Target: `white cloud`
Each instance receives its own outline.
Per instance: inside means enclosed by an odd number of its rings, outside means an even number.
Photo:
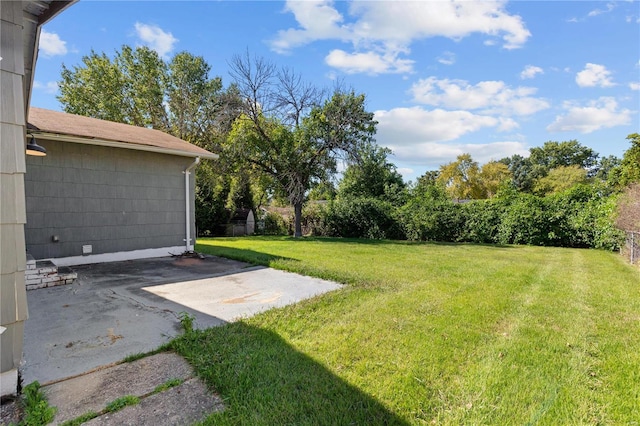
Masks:
[[[521,72],[520,77],[522,79],[530,79],[534,78],[537,74],[544,74],[544,70],[542,68],[535,66],[531,65],[527,65],[523,71]]]
[[[416,40],[438,36],[459,40],[476,32],[493,38],[502,37],[504,49],[521,48],[531,35],[519,16],[509,14],[505,9],[506,2],[499,0],[472,2],[462,0],[419,2],[403,2],[400,8],[396,2],[362,1],[348,3],[348,16],[346,17],[336,9],[334,2],[330,0],[311,1],[287,1],[285,11],[293,14],[300,27],[280,30],[271,42],[271,48],[278,53],[288,53],[293,49],[320,40],[338,40],[353,44],[353,53],[348,53],[340,50],[341,60],[348,57],[367,58],[374,56],[381,58],[394,58],[393,64],[400,62],[403,66],[387,66],[384,72],[399,72],[406,67],[410,71],[411,61],[399,58],[400,54],[410,55],[410,44]],[[379,61],[371,61],[372,68],[355,67],[348,68],[359,72],[378,73],[381,68]]]
[[[46,83],[42,83],[42,82],[36,80],[33,84],[33,88],[39,90],[43,90],[45,93],[50,94],[56,94],[58,91],[59,87],[57,82],[55,81],[50,81]]]
[[[491,114],[499,114],[507,116],[516,115],[530,115],[542,110],[549,108],[549,103],[544,99],[532,97],[538,90],[531,87],[523,87],[511,88],[502,81],[482,81],[473,86],[464,80],[437,79],[435,76],[420,80],[411,87],[410,91],[413,95],[414,101],[424,104],[448,108],[479,110],[484,113]]]
[[[166,32],[159,27],[155,25],[144,24],[136,21],[135,26],[136,34],[144,44],[148,45],[151,49],[156,51],[161,57],[166,57],[173,49],[178,40],[170,32]]]
[[[501,141],[482,144],[455,144],[427,142],[423,143],[418,143],[411,146],[402,146],[396,147],[390,146],[394,152],[394,158],[410,164],[418,164],[428,170],[433,170],[437,169],[442,165],[456,160],[456,157],[465,153],[470,153],[473,159],[481,164],[518,154],[527,157],[529,154],[526,144],[522,142],[512,141]]]
[[[603,65],[587,63],[584,70],[577,73],[575,81],[581,87],[611,87],[615,85],[611,79],[611,72]]]
[[[39,48],[40,52],[46,57],[50,57],[58,55],[64,55],[68,52],[65,41],[61,40],[58,34],[49,32],[44,29],[43,28],[40,35]]]
[[[590,133],[600,129],[630,124],[634,112],[627,109],[620,110],[616,101],[610,97],[602,97],[597,100],[591,101],[584,107],[572,102],[565,102],[564,107],[566,114],[557,116],[554,122],[547,127],[547,130],[551,132],[559,132],[576,131],[582,133]]]
[[[606,6],[607,6],[606,10],[604,9],[595,9],[589,12],[587,16],[590,17],[598,16],[598,15],[610,12],[615,9],[616,5],[616,4],[612,2],[608,2]]]
[[[629,88],[632,90],[636,90],[634,91],[640,90],[640,82],[632,82],[630,83],[629,84]]]
[[[483,128],[497,127],[502,124],[498,118],[484,115],[477,115],[467,111],[446,111],[441,109],[427,110],[420,107],[413,107],[409,108],[396,108],[388,111],[380,110],[375,112],[375,118],[378,122],[376,138],[379,144],[387,146],[398,144],[412,146],[416,143],[439,142],[456,139],[468,133],[477,131]]]
[[[451,65],[455,64],[456,60],[456,55],[452,52],[446,51],[448,52],[444,52],[441,56],[437,58],[438,62],[445,65]]]
[[[339,69],[349,74],[360,73],[376,74],[387,73],[409,73],[412,69],[413,61],[411,60],[397,58],[397,55],[381,55],[375,52],[359,53],[348,53],[339,49],[330,52],[325,59],[326,63],[332,67]]]
[[[397,172],[401,174],[405,179],[409,176],[412,176],[415,172],[413,168],[399,167],[401,168],[397,168]]]

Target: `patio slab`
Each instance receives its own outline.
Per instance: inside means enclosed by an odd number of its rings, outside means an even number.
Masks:
[[[78,275],[76,282],[71,285],[27,291],[29,318],[25,323],[24,362],[21,372],[24,385],[36,380],[43,385],[81,374],[120,361],[128,355],[147,352],[157,348],[182,332],[179,317],[185,312],[193,316],[195,328],[206,328],[253,315],[271,308],[283,306],[341,287],[336,283],[210,256],[202,258],[178,258],[170,257],[77,266],[72,268]]]

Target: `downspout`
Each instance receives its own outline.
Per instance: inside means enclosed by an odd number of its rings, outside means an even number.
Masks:
[[[191,231],[190,227],[191,223],[190,200],[189,193],[190,195],[190,182],[189,177],[193,169],[198,165],[200,161],[200,157],[196,157],[193,162],[184,170],[185,180],[185,201],[186,223],[185,246],[185,252],[191,252],[194,250],[194,246],[191,243]]]

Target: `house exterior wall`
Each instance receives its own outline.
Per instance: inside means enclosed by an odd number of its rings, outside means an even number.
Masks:
[[[22,356],[24,322],[28,317],[24,274],[26,266],[24,231],[25,213],[24,178],[25,168],[25,119],[24,80],[24,51],[22,29],[22,2],[1,2],[0,3],[0,51],[2,58],[0,65],[0,192],[0,267],[0,378],[0,396],[17,393],[18,370]]]
[[[193,162],[193,158],[148,152],[50,140],[38,139],[39,143],[47,149],[47,157],[27,157],[25,183],[27,219],[25,230],[27,251],[36,259],[73,257],[86,255],[82,246],[92,245],[91,255],[180,246],[185,246],[185,176],[183,171]],[[196,229],[193,198],[194,184],[191,178],[190,204],[192,229]]]

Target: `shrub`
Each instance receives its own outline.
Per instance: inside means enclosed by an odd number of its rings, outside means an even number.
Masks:
[[[462,205],[463,227],[460,238],[463,241],[475,243],[494,243],[498,241],[498,232],[503,214],[506,206],[504,202],[500,200],[477,200]]]
[[[513,202],[507,205],[498,228],[497,237],[497,242],[504,244],[544,245],[549,241],[548,234],[548,222],[544,210],[544,203],[542,198],[528,194],[521,194]]]
[[[260,231],[265,235],[287,235],[291,233],[291,226],[289,218],[286,218],[280,214],[275,212],[266,212],[261,220],[264,222],[264,228]]]
[[[454,204],[453,202],[427,198],[412,200],[401,209],[400,216],[400,221],[403,227],[404,233],[409,240],[426,241],[435,241],[452,242],[459,241],[463,233],[464,219],[461,213],[462,208],[460,204]]]
[[[395,208],[388,202],[373,198],[341,198],[330,203],[324,213],[323,223],[320,228],[325,235],[354,238],[385,239],[402,239],[404,236],[394,214]]]

